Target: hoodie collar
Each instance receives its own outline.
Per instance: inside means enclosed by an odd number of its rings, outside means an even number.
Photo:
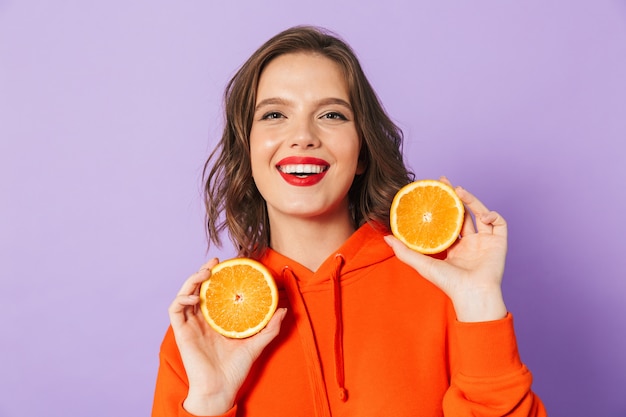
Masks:
[[[342,246],[332,253],[320,266],[317,271],[311,271],[299,263],[271,249],[267,250],[260,261],[269,268],[277,279],[279,288],[283,287],[280,279],[283,268],[287,266],[293,270],[294,274],[298,279],[301,291],[306,291],[308,287],[328,282],[336,269],[335,260],[336,255],[341,255],[345,261],[341,268],[341,275],[343,276],[359,269],[364,268],[383,261],[393,256],[393,251],[384,241],[381,237],[385,234],[380,226],[366,223],[351,235]]]

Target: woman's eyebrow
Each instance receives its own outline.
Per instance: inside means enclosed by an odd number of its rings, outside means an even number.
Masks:
[[[256,111],[260,108],[268,106],[279,105],[288,105],[289,101],[286,100],[281,98],[266,98],[268,99],[264,99],[257,103],[255,107],[255,111]]]
[[[290,101],[282,98],[276,97],[264,99],[257,103],[255,107],[255,111],[257,111],[261,108],[268,106],[279,105],[289,105],[292,103]],[[317,101],[316,104],[318,106],[328,105],[333,104],[343,106],[352,112],[352,107],[349,102],[343,99],[334,97],[330,97],[328,98],[324,98]]]
[[[330,98],[325,98],[318,101],[317,105],[325,105],[334,104],[339,105],[345,107],[349,110],[352,111],[352,107],[350,103],[344,99],[332,97],[328,97]]]

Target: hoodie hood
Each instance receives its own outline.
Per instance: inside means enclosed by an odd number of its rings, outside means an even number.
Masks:
[[[334,390],[341,401],[348,401],[348,388],[344,383],[343,326],[342,299],[342,286],[359,277],[359,271],[394,256],[392,249],[383,241],[383,233],[366,223],[356,231],[346,242],[324,261],[317,271],[311,271],[297,262],[269,249],[260,260],[271,270],[276,280],[279,291],[284,291],[289,307],[296,318],[296,325],[305,355],[309,379],[317,416],[330,416],[330,407],[328,395],[333,395]],[[322,370],[320,356],[326,354],[320,350],[307,307],[304,294],[308,291],[323,291],[328,289],[332,295],[329,297],[327,309],[333,312],[334,323],[323,331],[333,331],[333,350],[335,387],[327,387],[323,374],[332,371],[328,369]]]
[[[284,283],[282,279],[282,272],[285,267],[289,267],[295,274],[302,289],[312,286],[328,284],[336,268],[336,258],[339,254],[344,260],[341,269],[342,281],[353,273],[383,261],[395,255],[392,250],[382,238],[386,233],[367,223],[354,232],[343,245],[332,253],[322,264],[317,271],[311,271],[297,262],[269,248],[260,260],[265,265],[273,272],[279,289],[284,289]]]

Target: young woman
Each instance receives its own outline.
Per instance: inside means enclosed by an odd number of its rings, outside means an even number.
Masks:
[[[384,111],[350,47],[334,35],[314,27],[295,27],[276,35],[255,52],[231,80],[225,93],[226,123],[221,142],[205,166],[208,231],[212,242],[220,245],[219,233],[226,229],[241,255],[258,259],[272,271],[280,290],[279,308],[265,330],[248,339],[230,340],[212,331],[197,308],[199,284],[208,278],[216,259],[211,260],[185,282],[169,309],[171,323],[162,345],[152,416],[431,416],[545,416],[544,406],[531,390],[531,375],[519,358],[512,321],[501,296],[501,284],[506,253],[507,227],[503,218],[461,187],[455,189],[469,210],[460,237],[442,260],[416,253],[389,235],[389,208],[396,191],[414,178],[403,163],[401,152],[402,135]]]

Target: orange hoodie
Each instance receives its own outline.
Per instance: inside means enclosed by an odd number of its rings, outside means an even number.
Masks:
[[[280,305],[289,308],[279,334],[262,353],[239,392],[236,406],[224,416],[352,416],[357,417],[380,416],[546,416],[541,400],[530,390],[532,375],[519,359],[511,314],[502,320],[479,323],[462,323],[457,321],[450,300],[437,288],[395,257],[381,234],[369,225],[363,225],[315,273],[270,249],[261,261],[272,270],[280,290]],[[181,407],[188,390],[186,374],[170,327],[162,344],[152,417],[192,416]]]

